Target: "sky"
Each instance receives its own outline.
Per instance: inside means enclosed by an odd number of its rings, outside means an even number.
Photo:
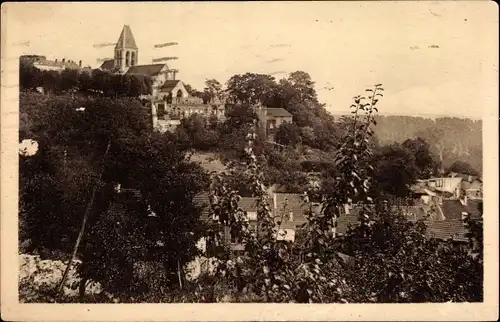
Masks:
[[[383,85],[385,94],[379,105],[380,113],[411,115],[422,114],[464,116],[478,118],[497,108],[498,70],[498,6],[492,1],[361,2],[204,2],[136,3],[10,3],[1,7],[7,14],[6,27],[11,53],[45,55],[48,59],[65,58],[98,68],[97,58],[113,58],[113,47],[94,48],[95,44],[116,43],[124,24],[129,25],[139,48],[139,64],[150,64],[155,57],[178,56],[178,60],[169,61],[168,65],[179,70],[178,79],[199,89],[203,88],[205,79],[215,78],[223,84],[233,75],[249,72],[270,74],[279,79],[296,70],[307,71],[315,82],[320,101],[333,113],[348,111],[353,96],[378,83]],[[177,41],[177,45],[154,50],[154,44]],[[21,44],[29,41],[29,46]]]

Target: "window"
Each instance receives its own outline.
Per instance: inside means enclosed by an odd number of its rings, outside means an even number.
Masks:
[[[165,113],[165,104],[161,103],[157,105],[157,114],[158,118],[163,118]]]
[[[269,120],[269,129],[272,129],[276,128],[276,120]]]
[[[126,62],[126,67],[129,67],[130,65],[130,53],[128,50],[126,53],[126,57],[125,64]]]
[[[230,233],[231,239],[231,243],[236,244],[241,243],[241,237],[239,233],[233,229],[231,229]]]
[[[436,186],[439,187],[443,187],[443,180],[441,179],[442,180],[437,180],[436,182]]]
[[[246,213],[247,215],[247,219],[250,221],[256,221],[257,219],[257,212],[248,212]]]
[[[136,64],[136,53],[134,52],[132,52],[131,57],[131,66],[137,65]]]
[[[294,221],[294,216],[293,211],[290,211],[289,214],[289,221],[292,222]]]
[[[183,95],[182,91],[179,89],[177,92],[176,96],[177,98],[181,98]]]

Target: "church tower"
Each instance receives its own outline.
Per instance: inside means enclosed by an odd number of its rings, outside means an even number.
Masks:
[[[114,60],[114,65],[115,69],[121,73],[125,73],[131,65],[132,66],[137,65],[138,57],[138,48],[135,41],[130,28],[128,25],[124,25],[118,41],[115,47]]]

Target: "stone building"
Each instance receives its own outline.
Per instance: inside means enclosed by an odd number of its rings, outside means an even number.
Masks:
[[[199,98],[191,96],[185,87],[184,83],[175,77],[178,71],[174,69],[170,69],[168,65],[164,63],[160,63],[143,65],[138,65],[139,50],[130,27],[126,24],[122,30],[114,51],[114,59],[110,59],[103,62],[100,69],[115,73],[130,75],[148,75],[153,80],[152,91],[146,98],[151,107],[152,121],[154,127],[160,131],[170,131],[180,124],[180,120],[196,113],[206,116],[215,116],[219,119],[224,119],[224,102],[217,101],[205,103]]]

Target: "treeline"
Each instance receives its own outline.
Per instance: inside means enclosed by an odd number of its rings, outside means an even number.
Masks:
[[[325,187],[336,177],[336,167],[333,162],[333,157],[342,143],[342,139],[352,127],[352,118],[346,116],[333,118],[318,101],[313,82],[307,73],[299,71],[279,81],[268,75],[250,73],[232,76],[227,83],[227,88],[222,91],[220,83],[209,79],[203,92],[210,96],[225,95],[230,103],[236,103],[235,107],[228,109],[227,121],[223,124],[198,116],[183,120],[173,136],[180,144],[199,150],[212,151],[216,150],[225,159],[239,159],[242,155],[242,149],[246,141],[246,131],[257,117],[250,106],[260,103],[268,107],[283,107],[293,115],[293,122],[282,124],[275,132],[275,139],[281,146],[268,143],[261,134],[256,145],[267,156],[268,166],[265,170],[268,183],[278,185],[283,191],[294,192],[304,192],[309,182],[308,172],[319,173]],[[482,155],[481,150],[481,123],[457,118],[443,118],[436,121],[402,116],[375,116],[376,125],[374,132],[367,138],[373,151],[370,163],[377,165],[374,180],[377,187],[377,192],[383,195],[404,197],[410,193],[408,187],[418,179],[445,174],[459,161],[465,164],[457,168],[465,169],[469,173],[481,172]],[[463,142],[457,139],[464,136]],[[197,92],[189,86],[190,91]]]
[[[292,72],[287,78],[277,80],[272,76],[264,74],[249,73],[234,75],[226,82],[225,88],[216,80],[207,80],[205,88],[201,91],[194,89],[190,86],[186,86],[190,92],[208,100],[218,96],[225,98],[229,105],[240,104],[251,106],[260,103],[264,106],[274,108],[283,108],[292,114],[296,128],[291,129],[297,138],[292,141],[300,142],[312,148],[330,151],[338,145],[340,133],[333,117],[318,100],[314,84],[309,74],[303,71]]]
[[[430,119],[421,117],[399,116],[377,116],[377,126],[375,129],[376,134],[381,144],[390,144],[394,142],[402,142],[408,138],[420,137],[426,140],[430,145],[431,151],[437,156],[441,158],[445,167],[450,167],[454,162],[459,161],[467,162],[475,169],[480,172],[482,171],[482,121],[452,117],[443,117],[434,119]]]
[[[78,93],[88,95],[106,97],[136,97],[150,94],[152,89],[152,79],[146,75],[118,75],[96,69],[92,70],[87,70],[65,69],[61,71],[52,71],[40,70],[33,65],[32,61],[24,59],[20,61],[20,74],[19,85],[21,91],[36,90],[41,87],[44,92],[58,95],[66,93]]]

